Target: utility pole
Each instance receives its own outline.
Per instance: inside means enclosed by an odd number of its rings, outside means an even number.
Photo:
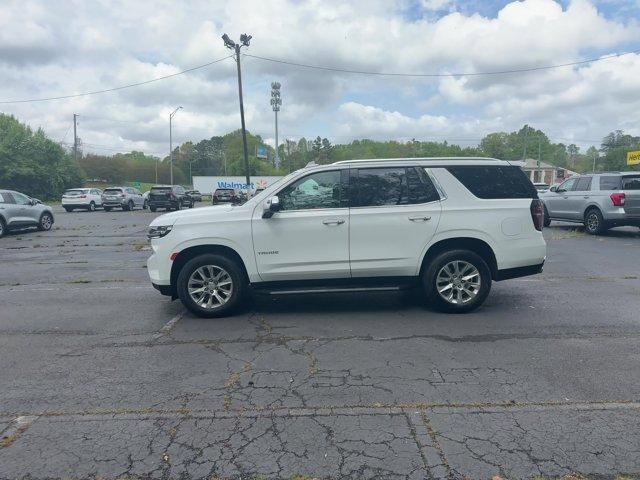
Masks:
[[[528,126],[529,125],[525,125],[525,136],[524,141],[523,156],[523,160],[525,160],[526,159],[527,147]]]
[[[593,162],[593,167],[592,172],[595,173],[596,169],[596,154],[594,151]]]
[[[278,112],[282,103],[281,98],[281,91],[280,93],[281,85],[279,82],[272,82],[271,85],[272,88],[271,93],[271,98],[270,102],[273,110],[275,114],[275,166],[278,170],[280,168],[280,164],[278,135]]]
[[[77,138],[77,117],[78,115],[74,113],[73,115],[73,119],[74,139],[74,160],[77,164],[78,141]]]
[[[177,111],[183,108],[182,106],[178,106],[169,116],[169,121],[170,139],[169,137],[170,143],[170,184],[173,185],[173,158],[172,137],[172,120],[173,116],[177,113]]]
[[[242,133],[243,141],[243,147],[245,171],[247,190],[247,198],[250,198],[250,171],[248,155],[248,151],[244,113],[243,100],[241,69],[240,50],[242,46],[248,47],[252,36],[243,33],[240,37],[240,43],[236,43],[225,33],[222,38],[226,47],[233,50],[234,52],[237,68],[238,85]]]

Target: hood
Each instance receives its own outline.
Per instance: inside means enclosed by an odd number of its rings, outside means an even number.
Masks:
[[[233,211],[240,210],[244,206],[233,206],[225,204],[219,205],[185,210],[181,210],[164,214],[156,218],[151,222],[150,226],[171,225],[179,224],[200,223],[204,221],[210,221],[220,216],[227,216]]]

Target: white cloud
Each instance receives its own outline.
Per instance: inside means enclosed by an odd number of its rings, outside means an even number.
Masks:
[[[6,0],[0,10],[0,74],[4,82],[0,100],[33,98],[101,89],[170,74],[229,54],[219,38],[224,31],[236,39],[243,31],[255,36],[247,53],[305,63],[374,71],[441,72],[479,72],[552,64],[624,50],[637,36],[638,20],[611,20],[587,0],[573,0],[566,7],[552,0],[527,0],[510,2],[493,17],[456,10],[462,1],[422,0],[420,9],[449,14],[407,19],[404,0],[358,0],[351,2],[311,0],[286,0],[233,2],[194,0],[176,5],[171,0],[55,3],[44,0]],[[362,76],[292,67],[243,57],[243,68],[248,129],[270,139],[273,135],[273,113],[269,106],[269,83],[276,79],[283,84],[280,136],[330,136],[345,141],[351,136],[427,138],[431,135],[478,138],[495,128],[513,130],[527,122],[550,129],[551,136],[599,138],[616,127],[638,132],[638,56],[628,56],[583,66],[521,75],[427,79]],[[185,106],[176,119],[175,142],[203,139],[239,127],[235,65],[230,59],[208,68],[140,87],[107,94],[53,102],[7,105],[0,108],[60,139],[67,133],[73,113],[81,114],[80,134],[86,143],[121,148],[144,148],[151,152],[167,152],[167,112],[179,105]]]

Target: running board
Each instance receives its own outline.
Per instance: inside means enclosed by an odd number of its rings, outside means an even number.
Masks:
[[[256,293],[271,295],[323,294],[328,293],[347,293],[368,292],[399,291],[414,287],[418,285],[418,277],[370,277],[366,278],[346,278],[322,280],[281,281],[252,283],[251,288]]]
[[[401,290],[401,286],[389,286],[387,287],[337,287],[333,288],[329,287],[310,288],[273,290],[263,290],[257,289],[260,293],[264,293],[270,295],[284,295],[307,294],[341,293],[369,292],[374,291],[397,291]]]

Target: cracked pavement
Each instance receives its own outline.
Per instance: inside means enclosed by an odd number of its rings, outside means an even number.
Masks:
[[[442,315],[427,308],[417,292],[277,298],[260,297],[232,318],[208,320],[195,318],[151,288],[146,273],[146,226],[156,214],[148,212],[58,213],[52,232],[16,232],[0,241],[0,478],[290,478],[296,475],[323,478],[510,478],[557,477],[571,473],[604,478],[622,474],[640,477],[640,281],[634,259],[640,256],[640,234],[637,229],[617,229],[603,237],[588,237],[572,226],[554,225],[544,232],[549,241],[549,259],[543,275],[495,284],[484,307],[470,315]]]

